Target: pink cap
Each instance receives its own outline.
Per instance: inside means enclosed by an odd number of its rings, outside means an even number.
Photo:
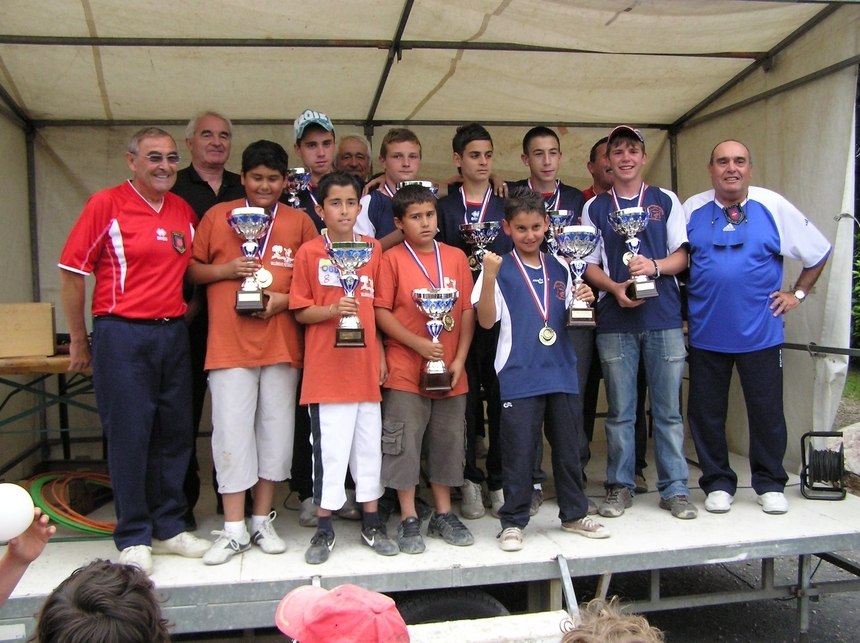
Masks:
[[[341,585],[329,591],[316,586],[301,586],[288,593],[281,601],[276,611],[275,623],[284,634],[302,643],[410,643],[406,625],[391,598],[353,585]]]

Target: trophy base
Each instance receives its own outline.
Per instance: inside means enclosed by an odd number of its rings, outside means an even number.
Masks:
[[[627,287],[626,295],[632,300],[645,299],[659,296],[656,286],[656,282],[652,280],[644,281],[643,282],[635,281]]]
[[[363,328],[354,329],[338,328],[336,331],[335,347],[342,348],[362,348],[366,346]]]
[[[596,327],[595,313],[594,309],[589,307],[590,308],[568,308],[566,326],[567,328],[580,327]]]
[[[420,382],[421,390],[427,392],[446,392],[452,390],[451,381],[452,377],[451,373],[446,371],[441,373],[430,373],[422,372]]]
[[[247,315],[265,310],[264,295],[262,291],[240,291],[236,292],[236,305],[235,309],[238,314]]]

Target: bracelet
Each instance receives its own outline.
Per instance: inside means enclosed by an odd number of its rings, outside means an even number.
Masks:
[[[656,260],[652,258],[652,261],[654,265],[655,271],[653,278],[656,279],[660,277],[661,276],[661,272]]]

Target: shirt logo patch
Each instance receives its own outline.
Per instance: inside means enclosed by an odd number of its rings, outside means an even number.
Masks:
[[[360,278],[361,287],[360,285],[360,294],[362,297],[373,298],[375,293],[374,284],[373,280],[366,275],[362,275]]]
[[[476,210],[469,213],[469,218],[471,222],[478,222],[480,217],[481,212],[480,210]]]
[[[162,228],[158,228],[156,231],[156,240],[159,241],[168,241],[166,230]]]
[[[727,232],[733,232],[736,230],[735,226],[730,223],[728,223],[722,230],[722,231]]]
[[[294,259],[291,248],[284,249],[284,247],[280,245],[274,245],[272,248],[272,255],[270,259],[270,265],[274,266],[290,268],[294,267]]]
[[[448,277],[444,277],[443,280],[443,287],[456,289],[457,287],[457,283],[456,279],[453,279]]]
[[[663,219],[664,213],[663,208],[656,204],[646,207],[649,214],[649,219],[653,221],[659,221]]]
[[[171,231],[172,240],[172,244],[175,250],[181,254],[185,253],[187,246],[184,233],[176,231]]]
[[[564,301],[566,298],[566,284],[560,280],[556,280],[553,285],[553,288],[556,295],[557,299]]]

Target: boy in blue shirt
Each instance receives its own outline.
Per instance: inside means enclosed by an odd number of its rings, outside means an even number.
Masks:
[[[513,240],[514,250],[503,257],[491,252],[485,254],[483,272],[475,285],[472,296],[480,326],[488,330],[500,321],[495,363],[502,401],[500,435],[504,503],[499,511],[502,529],[499,545],[504,552],[522,549],[523,530],[528,523],[532,496],[532,476],[536,445],[543,423],[552,451],[552,463],[562,530],[592,538],[605,538],[610,535],[608,530],[588,517],[588,503],[583,488],[578,439],[582,421],[575,352],[564,329],[567,308],[573,296],[569,268],[560,260],[539,251],[548,223],[542,196],[526,188],[515,188],[505,204],[504,232]],[[583,283],[575,295],[583,301],[595,299],[589,287]]]

